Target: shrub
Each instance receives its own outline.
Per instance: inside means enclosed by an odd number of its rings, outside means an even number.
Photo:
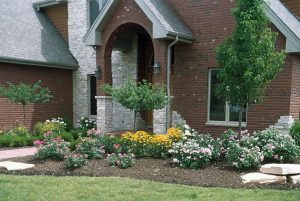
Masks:
[[[58,134],[64,130],[64,125],[60,123],[54,122],[47,122],[41,123],[43,122],[39,122],[35,124],[34,129],[34,134],[38,136],[42,135],[47,132],[50,131],[54,132],[52,133],[56,133]]]
[[[234,142],[229,144],[229,148],[226,154],[226,157],[228,161],[232,164],[232,166],[238,169],[243,169],[256,168],[260,166],[263,159],[264,159],[263,154],[260,150],[260,148],[256,146],[254,147],[249,147],[241,145],[238,143]]]
[[[76,140],[80,137],[87,137],[87,130],[82,129],[78,128],[70,130],[70,132],[73,136],[74,140]]]
[[[117,153],[113,153],[107,156],[109,157],[107,158],[110,165],[115,167],[116,166],[121,167],[119,168],[125,169],[130,167],[134,165],[135,161],[134,160],[134,155],[132,154],[121,153],[115,154]]]
[[[32,136],[26,136],[8,135],[0,135],[0,147],[20,147],[29,146],[33,145],[33,141],[36,140],[36,137]]]
[[[69,142],[73,142],[74,141],[74,137],[73,137],[72,133],[65,131],[62,132],[58,135],[61,136],[65,141]]]
[[[99,159],[103,158],[103,156],[105,152],[102,145],[98,144],[97,140],[96,139],[88,138],[83,138],[79,141],[81,142],[76,146],[75,153],[77,153],[81,154],[85,156],[85,155],[90,159],[98,158]]]
[[[53,139],[47,136],[45,140],[43,145],[40,147],[35,155],[36,158],[43,160],[49,159],[58,160],[64,160],[64,157],[70,154],[69,145],[69,143],[64,141],[64,140],[59,137]]]
[[[46,120],[46,122],[50,122],[62,124],[64,126],[64,130],[69,131],[72,129],[72,123],[69,119],[65,118],[57,117],[58,118],[53,118],[50,120]]]
[[[119,137],[115,137],[108,135],[105,135],[97,137],[98,144],[101,144],[106,153],[111,153],[115,152],[115,148],[114,146],[115,144],[119,144],[121,143],[121,139]],[[122,146],[123,151],[127,152],[127,148]]]
[[[300,121],[296,121],[293,125],[290,130],[290,134],[293,138],[298,146],[300,146]]]
[[[96,128],[96,124],[95,120],[85,117],[81,117],[81,118],[82,119],[78,120],[77,124],[78,122],[78,128],[85,130],[89,130],[93,128]]]
[[[78,140],[75,140],[71,142],[70,143],[70,148],[71,150],[75,150],[77,146],[80,142],[80,139],[76,139]]]
[[[11,135],[24,136],[30,136],[29,130],[28,130],[26,126],[22,125],[17,125],[17,126],[10,130],[7,134],[7,135]]]
[[[78,168],[82,166],[86,163],[86,158],[79,154],[72,154],[70,155],[66,157],[65,156],[66,161],[65,163],[65,167],[69,169],[74,169]]]
[[[188,138],[184,141],[180,142],[174,144],[172,149],[168,150],[173,156],[173,162],[178,163],[181,167],[188,168],[196,169],[200,168],[209,163],[212,159],[212,151],[211,147],[202,146],[197,140]]]
[[[296,145],[295,141],[289,134],[279,130],[274,129],[270,130],[260,131],[253,134],[254,140],[257,145],[262,151],[264,155],[265,159],[273,161],[283,162],[287,162],[295,160],[300,154],[300,147]]]

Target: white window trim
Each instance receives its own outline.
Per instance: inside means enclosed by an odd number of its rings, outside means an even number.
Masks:
[[[88,88],[87,88],[88,104],[88,116],[91,118],[95,118],[98,116],[96,115],[91,115],[91,97],[90,93],[91,95],[90,91],[91,87],[91,82],[90,80],[91,76],[95,76],[95,74],[88,74],[87,77],[87,84]]]
[[[210,126],[214,126],[231,127],[239,127],[238,122],[234,122],[229,120],[230,119],[229,114],[230,116],[230,107],[228,103],[229,102],[226,102],[225,115],[225,121],[216,121],[210,120],[210,108],[211,104],[210,100],[211,96],[211,71],[213,70],[217,70],[220,68],[211,68],[210,70],[209,68],[208,79],[208,99],[207,116],[207,121],[205,125]],[[246,122],[242,122],[242,127],[246,127],[247,125],[247,118],[248,108],[246,108]]]

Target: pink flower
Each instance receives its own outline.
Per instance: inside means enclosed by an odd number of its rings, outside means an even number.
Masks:
[[[44,135],[45,139],[46,138],[54,133],[51,131],[47,131]]]
[[[120,148],[122,146],[119,144],[114,144],[113,146],[115,150],[116,148],[116,150]]]
[[[36,140],[32,143],[35,144],[33,145],[40,146],[44,144],[44,141],[40,140]]]
[[[274,159],[278,159],[280,157],[278,155],[274,155]]]

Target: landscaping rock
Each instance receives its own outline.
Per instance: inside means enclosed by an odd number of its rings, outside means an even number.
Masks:
[[[295,184],[300,184],[300,175],[291,175],[289,176],[288,176],[287,180],[288,178],[288,182]]]
[[[265,164],[267,165],[263,165],[260,169],[260,172],[263,173],[267,174],[280,175],[291,175],[300,174],[300,164]]]
[[[0,167],[7,169],[8,171],[15,170],[22,170],[30,168],[32,168],[36,165],[32,164],[30,164],[17,162],[7,161],[2,161],[4,162],[0,162]]]
[[[243,183],[246,184],[252,183],[261,184],[279,183],[286,183],[286,178],[285,176],[281,176],[271,175],[260,173],[250,173],[242,176]]]

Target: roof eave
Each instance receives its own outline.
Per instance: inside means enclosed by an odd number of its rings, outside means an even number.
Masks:
[[[54,6],[64,4],[68,3],[67,2],[67,0],[46,0],[44,1],[36,2],[32,4],[34,8],[37,8],[35,9],[40,10],[42,8],[51,7],[49,6]]]
[[[268,4],[267,2],[263,2],[265,3],[263,5],[267,16],[270,20],[280,31],[286,38],[286,52],[289,53],[295,53],[300,52],[300,39],[288,26],[272,9]]]
[[[58,68],[62,69],[75,70],[79,68],[79,65],[77,64],[69,64],[57,62],[53,62],[49,63],[48,62],[38,61],[23,59],[7,57],[0,57],[0,62],[3,63],[10,63],[15,64],[28,65],[37,66],[53,68]]]

